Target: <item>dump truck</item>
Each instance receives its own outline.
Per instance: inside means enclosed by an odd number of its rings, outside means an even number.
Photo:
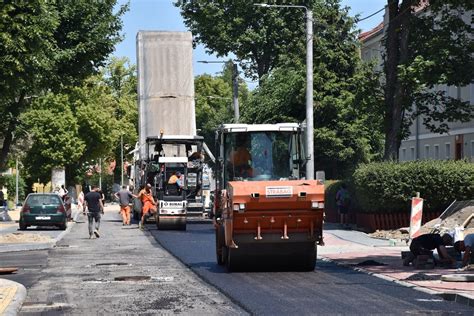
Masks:
[[[217,263],[226,266],[229,271],[251,266],[273,267],[278,263],[300,270],[313,270],[316,262],[317,245],[323,245],[324,184],[318,180],[304,180],[303,168],[306,161],[302,141],[303,129],[301,125],[296,123],[254,125],[242,124],[224,124],[216,131],[216,146],[219,150],[216,160],[216,184],[213,207],[213,218],[215,229]]]
[[[192,167],[188,148],[200,153],[202,149],[202,137],[197,136],[196,129],[194,94],[194,79],[192,63],[192,37],[191,32],[143,31],[137,33],[137,58],[139,114],[139,139],[135,151],[139,154],[134,164],[134,173],[133,180],[136,192],[147,183],[154,185],[153,194],[159,211],[155,217],[159,229],[171,228],[186,229],[186,215],[194,213],[203,214],[204,208],[200,193],[193,189],[200,186],[202,178],[201,164]],[[182,170],[184,175],[185,187],[180,194],[170,195],[165,186],[166,177],[171,170],[177,171]],[[133,210],[135,219],[141,217],[141,205],[140,201],[135,201]],[[154,182],[159,173],[162,182]],[[166,220],[165,212],[170,213]],[[171,216],[176,216],[175,220],[171,220]]]

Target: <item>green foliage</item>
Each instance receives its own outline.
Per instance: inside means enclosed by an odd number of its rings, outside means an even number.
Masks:
[[[29,108],[32,99],[44,95],[46,91],[60,92],[72,86],[81,86],[84,79],[96,73],[100,66],[104,65],[108,55],[113,51],[115,45],[121,38],[119,34],[122,26],[121,17],[127,9],[128,5],[116,7],[117,0],[108,0],[92,2],[86,0],[70,1],[51,1],[34,0],[30,1],[4,1],[0,3],[0,114],[3,119],[0,123],[0,136],[4,139],[0,156],[0,168],[4,168],[13,140],[13,133],[15,133],[17,142],[21,142],[22,133],[17,130],[19,116]]]
[[[336,198],[337,191],[339,190],[343,182],[339,180],[326,180],[325,183],[325,199],[324,204],[326,213],[327,212],[335,212],[337,211]]]
[[[356,35],[352,30],[354,24],[347,14],[347,9],[342,9],[337,1],[317,2],[316,8],[319,33],[315,37],[315,46],[314,89],[315,107],[314,112],[315,124],[315,150],[314,155],[317,170],[324,170],[329,178],[341,178],[351,173],[358,163],[380,160],[383,145],[382,140],[382,94],[378,75],[372,71],[371,65],[361,64],[358,52],[358,41]],[[255,90],[248,104],[242,108],[244,121],[251,123],[302,122],[305,118],[305,86],[304,49],[298,59],[286,59],[284,65],[279,66],[262,78],[260,86]]]
[[[200,135],[204,136],[204,139],[211,151],[215,153],[215,132],[218,126],[224,123],[231,123],[233,120],[232,97],[232,91],[231,84],[218,77],[213,77],[207,74],[196,76],[195,81],[196,105],[196,127],[201,130]]]
[[[385,100],[386,116],[385,128],[386,132],[385,159],[397,159],[400,142],[410,134],[409,128],[418,115],[429,130],[436,133],[446,133],[449,129],[449,122],[469,122],[474,116],[473,108],[469,101],[449,96],[441,85],[462,87],[471,84],[474,79],[474,39],[472,35],[472,12],[474,5],[473,0],[437,0],[429,1],[429,6],[419,0],[404,0],[400,1],[389,1],[389,19],[385,44],[387,53],[385,60],[386,94]],[[410,9],[416,7],[424,7],[422,11]]]
[[[304,10],[286,9],[272,9],[255,7],[249,1],[241,0],[219,2],[203,0],[196,0],[192,1],[177,1],[175,5],[180,8],[185,24],[193,34],[195,42],[204,44],[209,52],[215,53],[219,56],[227,56],[230,52],[235,55],[246,75],[255,78],[260,78],[280,62],[282,56],[298,51],[304,43],[305,25]],[[309,1],[313,3],[317,1]]]
[[[134,144],[137,138],[136,126],[137,122],[136,93],[132,86],[136,79],[133,67],[126,66],[126,60],[113,59],[110,64],[103,69],[101,76],[90,77],[82,86],[72,88],[62,93],[49,93],[42,97],[36,99],[30,110],[21,116],[22,129],[28,131],[33,144],[27,153],[27,158],[24,162],[30,177],[47,182],[50,177],[52,167],[67,167],[69,180],[75,179],[80,182],[84,174],[83,164],[87,161],[96,160],[100,158],[115,157],[116,161],[120,161],[120,135],[123,134],[125,143]]]
[[[8,200],[13,201],[15,200],[16,192],[16,175],[3,175],[5,176],[0,176],[0,186],[4,186],[7,190]],[[20,176],[18,180],[18,194],[19,196],[18,201],[21,202],[25,199],[26,195],[25,193],[26,185],[24,179]]]
[[[471,199],[474,194],[474,164],[463,161],[413,161],[415,162],[397,163],[389,162],[360,165],[353,175],[353,181],[356,191],[357,198],[360,202],[361,209],[366,212],[410,212],[411,198],[420,192],[421,197],[425,199],[423,209],[427,211],[442,211],[454,200],[460,200]]]

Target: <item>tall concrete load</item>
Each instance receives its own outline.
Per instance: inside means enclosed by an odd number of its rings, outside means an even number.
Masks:
[[[147,159],[145,145],[147,137],[159,137],[162,130],[166,135],[187,135],[192,136],[196,135],[193,70],[192,63],[192,34],[188,32],[140,31],[137,35],[138,94],[139,98],[139,149],[140,159]]]

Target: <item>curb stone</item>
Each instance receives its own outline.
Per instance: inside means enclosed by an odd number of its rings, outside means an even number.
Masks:
[[[27,295],[27,291],[25,287],[21,284],[16,282],[5,279],[0,279],[0,289],[3,287],[15,287],[16,291],[12,299],[7,304],[4,310],[0,310],[0,313],[5,316],[13,316],[17,315],[21,308],[23,303],[25,300]]]
[[[349,264],[338,262],[329,258],[323,257],[317,257],[324,261],[333,263],[337,265],[352,269],[352,270],[370,275],[390,282],[393,282],[402,286],[410,288],[419,291],[432,295],[438,296],[444,300],[450,301],[454,301],[461,304],[469,306],[474,307],[474,297],[467,295],[456,293],[446,293],[433,290],[423,287],[418,286],[411,283],[396,279],[389,276],[378,273],[371,272],[359,267],[355,267]]]

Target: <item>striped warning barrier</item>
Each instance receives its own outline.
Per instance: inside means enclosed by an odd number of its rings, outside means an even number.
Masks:
[[[422,219],[422,217],[423,199],[418,196],[419,197],[413,197],[412,200],[411,214],[410,221],[410,239],[412,239],[420,235],[420,231]]]

